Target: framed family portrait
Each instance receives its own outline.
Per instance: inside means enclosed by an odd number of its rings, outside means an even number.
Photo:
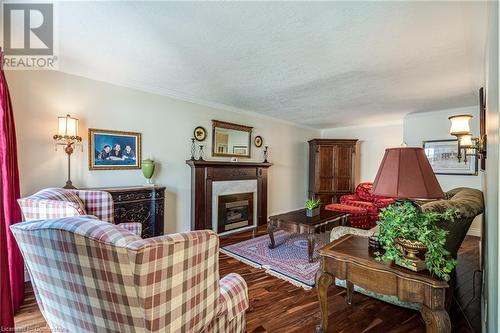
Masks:
[[[478,160],[476,156],[472,156],[467,155],[467,161],[465,164],[463,159],[459,162],[457,157],[458,155],[458,143],[456,139],[452,139],[448,140],[431,140],[423,142],[423,147],[426,155],[432,167],[435,174],[448,175],[478,175]]]
[[[88,133],[89,135],[89,170],[109,170],[132,169],[141,169],[141,133],[109,130],[94,129],[90,128]]]

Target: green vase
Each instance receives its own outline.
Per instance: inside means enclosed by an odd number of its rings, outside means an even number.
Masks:
[[[150,159],[147,159],[142,161],[142,170],[143,174],[146,179],[146,184],[151,185],[152,185],[151,179],[153,176],[155,168],[155,163],[154,161]]]

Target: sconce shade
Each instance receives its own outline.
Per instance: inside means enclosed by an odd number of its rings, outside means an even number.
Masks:
[[[381,163],[373,185],[372,194],[381,195],[401,199],[439,199],[444,197],[444,194],[439,183],[425,154],[423,148],[411,147],[403,147],[399,148],[390,148],[386,149],[385,154]]]
[[[474,147],[474,144],[472,140],[472,134],[468,134],[460,136],[459,141],[460,139],[460,147],[463,148],[470,148]]]
[[[470,126],[469,122],[472,117],[471,115],[455,115],[448,118],[451,122],[450,134],[453,135],[457,136],[471,134]]]
[[[58,117],[58,130],[57,135],[63,137],[67,136],[68,137],[74,137],[78,136],[78,120],[79,119],[71,117],[68,113],[68,115],[64,117]]]

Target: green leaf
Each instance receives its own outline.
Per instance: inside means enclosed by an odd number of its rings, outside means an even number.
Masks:
[[[397,263],[403,263],[408,261],[397,246],[395,239],[399,237],[410,240],[416,240],[422,242],[427,248],[425,255],[426,266],[431,273],[436,276],[445,280],[449,280],[452,271],[456,265],[456,261],[449,257],[449,252],[444,247],[449,232],[436,226],[438,221],[445,221],[454,222],[458,214],[457,210],[449,209],[443,213],[433,212],[420,212],[412,203],[408,202],[401,203],[399,202],[381,210],[378,223],[379,231],[378,239],[385,251],[384,255],[376,254],[376,260],[391,260]]]

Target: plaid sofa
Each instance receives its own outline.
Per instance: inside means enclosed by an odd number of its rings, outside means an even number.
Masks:
[[[24,257],[33,285],[35,295],[41,311],[53,332],[245,332],[245,311],[248,307],[247,285],[240,275],[230,274],[219,280],[218,251],[218,236],[211,231],[196,231],[143,239],[129,231],[87,216],[76,216],[63,218],[21,223],[10,227]]]
[[[74,190],[59,188],[46,188],[28,197],[19,199],[18,202],[22,212],[24,221],[42,220],[85,215],[91,215],[103,221],[114,223],[114,209],[112,196],[108,192],[92,190]],[[139,223],[121,223],[120,227],[127,229],[138,235],[142,234],[142,225]]]

